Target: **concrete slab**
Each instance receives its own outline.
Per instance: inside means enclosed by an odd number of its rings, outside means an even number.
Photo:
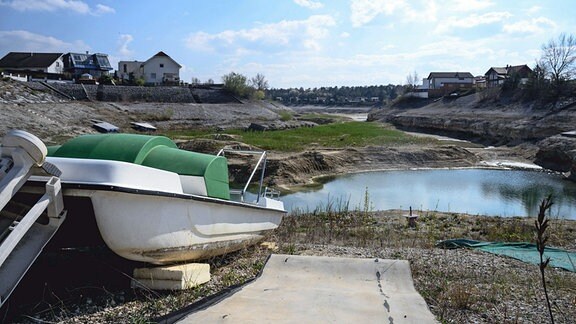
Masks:
[[[191,263],[173,266],[164,266],[149,268],[136,268],[133,272],[133,278],[131,282],[131,287],[136,288],[146,288],[156,290],[178,290],[189,289],[209,281],[210,279],[210,271],[209,264],[199,263]]]
[[[179,323],[344,323],[438,323],[423,299],[414,288],[408,261],[400,260],[341,258],[311,256],[271,255],[260,277],[232,295],[207,308],[195,311],[182,319]]]

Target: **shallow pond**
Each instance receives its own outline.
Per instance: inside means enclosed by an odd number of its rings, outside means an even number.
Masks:
[[[551,216],[555,218],[576,219],[576,183],[564,180],[560,176],[541,172],[480,169],[460,169],[456,170],[432,170],[386,171],[351,174],[339,177],[326,179],[324,184],[315,190],[299,192],[280,197],[288,210],[300,209],[306,211],[312,211],[318,206],[326,207],[329,203],[335,208],[348,202],[350,209],[363,209],[368,198],[370,210],[405,209],[411,207],[416,211],[442,211],[506,217],[517,216],[537,216],[540,202],[549,194],[553,195],[554,204],[551,210]]]

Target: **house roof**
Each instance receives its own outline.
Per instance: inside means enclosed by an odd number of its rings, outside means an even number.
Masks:
[[[469,72],[431,72],[428,77],[427,79],[438,78],[474,78],[474,76]]]
[[[108,58],[106,54],[97,53],[93,54],[83,53],[70,53],[67,55],[69,58],[70,68],[88,69],[108,71],[113,69],[110,64]]]
[[[3,57],[0,61],[0,67],[5,68],[37,68],[41,67],[44,68],[48,67],[54,63],[58,59],[64,54],[62,53],[43,53],[21,52],[10,52]]]
[[[158,53],[153,56],[160,56],[169,57],[167,54],[162,51],[159,51]]]
[[[526,64],[522,65],[513,66],[499,67],[492,67],[484,74],[486,75],[490,74],[491,70],[492,71],[496,72],[499,76],[505,76],[509,74],[517,73],[522,70],[526,68],[529,73],[532,71]]]
[[[156,57],[165,57],[169,59],[175,63],[179,68],[183,67],[168,55],[162,51],[160,51],[145,62],[144,63],[144,64]]]
[[[532,70],[525,64],[523,65],[513,66],[509,66],[508,69],[508,73],[516,73],[524,69],[526,69],[531,72]]]
[[[508,73],[507,68],[503,67],[491,67],[485,74],[485,75],[490,74],[490,71],[494,71],[496,74],[501,75],[506,75]]]

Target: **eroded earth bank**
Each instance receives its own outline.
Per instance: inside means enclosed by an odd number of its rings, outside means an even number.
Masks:
[[[315,146],[296,153],[269,152],[267,184],[286,188],[309,183],[312,177],[370,170],[422,168],[437,168],[509,165],[513,162],[528,163],[538,162],[541,166],[566,173],[575,167],[576,147],[575,140],[558,134],[571,130],[576,121],[575,104],[568,102],[560,103],[555,107],[540,109],[524,105],[504,105],[497,101],[488,101],[475,95],[451,100],[441,100],[421,108],[383,108],[370,112],[368,120],[390,124],[400,129],[446,135],[468,139],[474,142],[441,140],[415,145],[379,145],[339,149]],[[214,154],[225,145],[242,145],[233,137],[221,135],[228,128],[246,128],[252,123],[263,124],[272,129],[279,129],[314,125],[308,120],[299,120],[298,116],[306,110],[299,107],[289,108],[279,104],[266,102],[184,103],[72,101],[48,90],[40,91],[12,81],[0,81],[0,135],[16,127],[31,132],[48,144],[58,144],[66,139],[80,134],[97,132],[92,128],[92,120],[103,120],[120,127],[121,131],[136,132],[130,128],[130,122],[141,121],[149,122],[159,128],[160,132],[177,129],[207,128],[214,131],[213,139],[179,140],[180,147]],[[240,178],[245,167],[244,162],[231,160],[231,168]],[[287,111],[296,117],[286,121],[281,116]]]

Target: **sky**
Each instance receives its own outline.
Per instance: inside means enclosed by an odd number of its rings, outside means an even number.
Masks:
[[[408,75],[416,73],[419,78],[426,78],[430,72],[467,72],[481,76],[491,67],[526,64],[533,67],[541,54],[541,45],[563,33],[576,33],[576,2],[572,0],[286,0],[211,0],[207,1],[179,0],[150,1],[110,0],[0,0],[0,57],[10,52],[76,52],[105,53],[116,70],[120,60],[145,61],[162,50],[181,65],[180,76],[182,81],[191,82],[192,78],[219,83],[224,75],[234,71],[251,78],[258,73],[264,75],[271,88],[386,85],[406,83]]]

